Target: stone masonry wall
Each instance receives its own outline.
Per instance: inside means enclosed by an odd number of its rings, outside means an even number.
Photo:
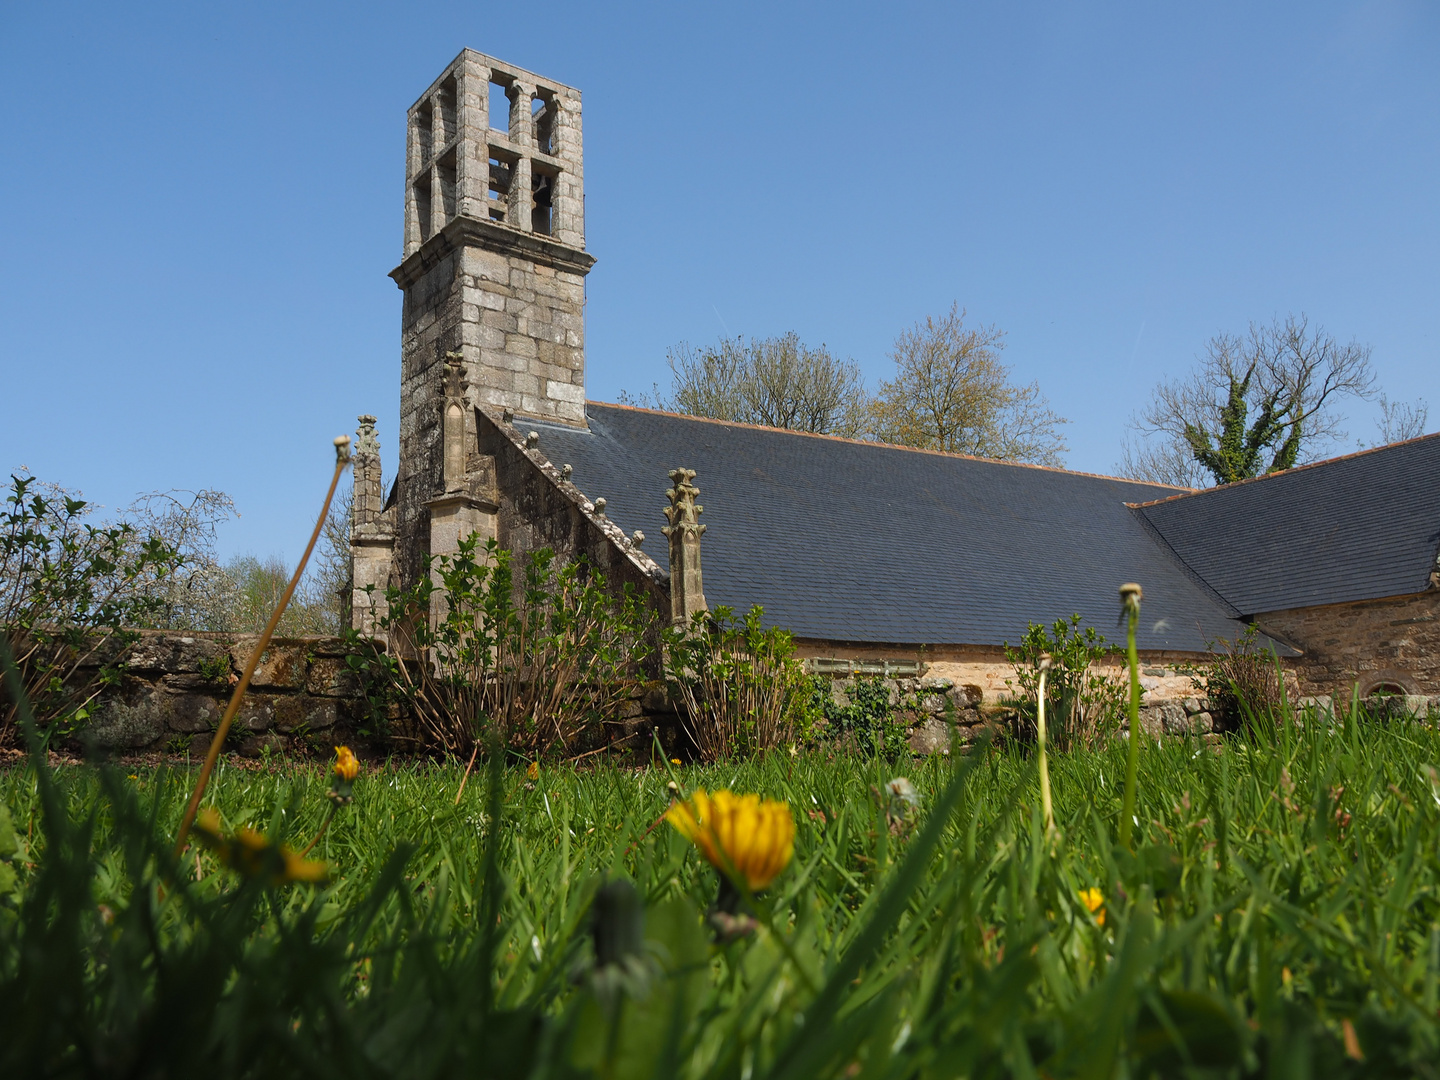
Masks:
[[[162,752],[203,758],[256,640],[255,636],[199,632],[140,631],[140,639],[125,656],[127,666],[120,688],[106,693],[79,742],[113,753]],[[334,745],[345,744],[383,754],[395,749],[380,737],[358,680],[347,664],[344,641],[333,638],[274,638],[256,670],[233,727],[226,749],[247,756],[276,753],[329,755]],[[649,758],[653,732],[669,754],[683,753],[678,719],[661,683],[652,682],[638,687],[613,719],[596,732],[600,744],[615,752]]]
[[[1292,665],[1299,681],[1301,694],[1306,697],[1336,697],[1348,702],[1357,683],[1362,699],[1378,689],[1387,688],[1411,695],[1440,696],[1440,587],[1421,593],[1382,599],[1265,613],[1256,619],[1264,630],[1304,651]]]
[[[918,649],[902,646],[861,646],[801,639],[795,643],[810,672],[833,677],[832,696],[838,704],[847,704],[855,680],[880,678],[886,683],[895,718],[909,727],[911,749],[918,753],[948,752],[952,721],[962,743],[970,741],[989,724],[1013,730],[1017,716],[1007,700],[1018,688],[1014,667],[1000,648],[951,646]],[[1152,736],[1212,733],[1226,728],[1228,721],[1195,686],[1187,669],[1208,659],[1200,654],[1141,652],[1141,725]],[[1122,657],[1112,657],[1096,666],[1108,677],[1122,682],[1128,678]]]
[[[112,751],[165,751],[203,756],[256,640],[255,636],[197,632],[141,631],[139,641],[128,651],[122,685],[105,696],[83,738],[99,748]],[[243,754],[258,755],[263,749],[328,752],[333,744],[351,741],[364,725],[368,709],[356,678],[346,665],[343,641],[332,638],[273,639],[256,671],[232,729],[230,746]]]

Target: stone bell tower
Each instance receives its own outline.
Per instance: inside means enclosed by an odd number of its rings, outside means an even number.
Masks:
[[[453,550],[453,536],[484,529],[495,508],[492,494],[460,477],[473,465],[465,458],[475,443],[473,405],[499,416],[510,414],[585,427],[584,328],[585,277],[595,260],[585,252],[580,91],[466,49],[457,57],[408,111],[404,259],[390,275],[403,292],[401,398],[395,532],[395,568],[403,580],[413,580],[425,551]],[[432,522],[442,522],[432,540]]]

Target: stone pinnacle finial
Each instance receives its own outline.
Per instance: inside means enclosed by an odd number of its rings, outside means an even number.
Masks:
[[[377,419],[374,415],[362,414],[358,418],[357,440],[354,451],[356,456],[378,454],[380,447],[375,427]]]
[[[661,531],[670,541],[671,624],[688,629],[697,614],[709,611],[703,593],[700,553],[700,538],[707,528],[697,520],[704,508],[696,500],[700,492],[693,483],[696,473],[694,469],[678,468],[668,473],[673,486],[665,493],[671,505],[663,509],[668,523]]]

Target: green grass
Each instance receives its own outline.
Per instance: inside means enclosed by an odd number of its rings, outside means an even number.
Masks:
[[[56,769],[48,820],[45,785],[28,769],[0,773],[0,794],[27,845],[16,892],[0,911],[0,1070],[4,1075],[431,1076],[797,1077],[1438,1075],[1440,949],[1440,735],[1422,725],[1349,722],[1339,729],[1283,727],[1261,742],[1232,737],[1221,754],[1197,741],[1145,746],[1140,756],[1135,853],[1114,846],[1125,771],[1124,744],[1050,757],[1058,840],[1045,841],[1033,759],[1020,747],[898,765],[819,752],[675,772],[683,789],[728,787],[788,800],[797,817],[795,860],[758,903],[764,926],[752,937],[717,947],[702,919],[716,892],[715,872],[659,818],[670,801],[667,771],[546,767],[532,783],[521,768],[473,774],[457,806],[460,769],[410,764],[368,768],[315,852],[335,869],[331,885],[270,890],[239,881],[193,850],[172,867],[168,853],[193,776],[181,769],[137,773]],[[302,848],[325,816],[323,769],[281,764],[265,772],[220,769],[205,799],[227,817]],[[596,970],[591,899],[604,879],[630,880],[644,903],[644,947],[623,964]],[[907,774],[924,798],[915,827],[890,830],[873,788]],[[1103,927],[1078,899],[1092,886],[1105,894]],[[624,922],[624,904],[607,906],[607,931]]]

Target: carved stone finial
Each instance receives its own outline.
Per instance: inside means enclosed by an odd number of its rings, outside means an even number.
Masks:
[[[380,447],[375,428],[376,419],[373,415],[363,414],[358,417],[359,424],[353,462],[353,483],[352,526],[358,527],[372,524],[378,520],[383,510]]]
[[[515,416],[513,410],[509,408],[502,409],[502,422],[508,425],[513,424]]]
[[[375,427],[377,417],[367,414],[363,414],[358,417],[357,439],[354,452],[356,456],[378,454],[380,447]]]
[[[631,536],[631,541],[634,546],[638,547],[642,545],[645,539],[645,535],[643,531],[636,529]]]
[[[528,449],[534,449],[538,444],[540,440],[540,436],[537,431],[531,430],[525,437],[525,447]]]
[[[700,553],[700,538],[707,528],[697,520],[704,508],[696,501],[700,489],[692,483],[697,473],[693,469],[677,468],[668,473],[673,486],[665,493],[671,505],[663,509],[668,523],[661,531],[669,540],[670,583],[672,612],[671,621],[674,626],[688,628],[696,614],[708,610],[703,593]]]
[[[604,497],[594,499],[594,510],[596,514],[603,517],[605,514],[605,510],[607,503],[607,501]]]
[[[568,463],[562,465],[560,472],[562,479],[568,480],[573,473],[573,466]]]
[[[468,384],[463,353],[455,351],[445,353],[445,380],[444,391],[447,402],[455,400],[463,401]]]

